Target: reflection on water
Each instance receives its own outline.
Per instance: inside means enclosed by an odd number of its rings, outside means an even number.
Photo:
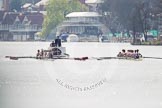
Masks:
[[[114,59],[106,60],[89,60],[85,61],[63,60],[42,60],[28,59],[10,60],[3,57],[8,55],[15,56],[35,56],[37,49],[47,49],[49,45],[49,42],[1,42],[0,45],[0,108],[77,108],[86,108],[90,107],[95,108],[109,108],[107,107],[116,108],[158,108],[162,108],[162,85],[162,73],[161,68],[162,60],[152,59],[144,59],[141,61],[118,60]],[[139,49],[143,56],[162,57],[161,52],[162,54],[162,46],[131,46],[130,44],[116,43],[95,43],[62,43],[66,48],[67,53],[72,57],[82,57],[86,56],[91,57],[103,57],[116,56],[117,53],[123,49]],[[86,91],[82,92],[77,91],[83,88],[80,87],[88,87]],[[69,85],[65,87],[65,83]],[[74,91],[74,87],[78,87]],[[91,87],[92,90],[88,90]],[[71,85],[73,88],[70,88]],[[95,85],[97,86],[95,89]]]

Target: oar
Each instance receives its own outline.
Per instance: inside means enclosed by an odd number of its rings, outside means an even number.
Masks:
[[[116,57],[100,57],[100,59],[119,59]]]
[[[63,54],[69,57],[70,55],[66,53]]]
[[[18,56],[20,57],[12,56],[6,56],[6,58],[8,58],[12,60],[17,60],[21,58],[29,58],[40,59],[44,60],[42,59],[62,59],[73,60],[77,60],[84,61],[90,58],[87,57],[73,57],[69,58],[68,56],[68,58],[60,57],[51,58],[45,57],[47,58],[41,58],[33,56]]]
[[[12,60],[17,60],[21,58],[35,58],[37,57],[31,56],[17,56],[19,57],[13,56],[5,56],[6,58],[10,58]]]
[[[6,56],[6,58],[8,58],[12,60],[17,60],[23,58],[28,58],[41,59],[60,59],[73,60],[77,60],[84,61],[88,59],[102,60],[113,59],[124,59],[126,58],[114,57],[70,57],[66,58],[62,57],[48,58],[48,57],[41,58],[33,56],[16,56],[18,57],[14,56]],[[162,59],[161,57],[142,57],[144,58],[157,59]]]
[[[138,58],[136,59],[137,58],[125,57],[93,57],[93,59],[102,60],[117,59],[131,59],[138,60]]]
[[[71,57],[65,58],[57,57],[59,58],[55,57],[57,58],[51,58],[54,59],[60,59],[73,60],[85,61],[86,60],[90,58],[86,57]],[[49,57],[49,59],[50,59],[50,58]]]
[[[102,60],[101,57],[92,57],[89,59],[95,60],[93,59],[98,60]]]
[[[119,59],[116,57],[92,57],[95,59],[100,60],[113,59]]]
[[[161,57],[142,57],[145,58],[156,59],[162,59]]]
[[[6,56],[6,58],[8,58],[12,60],[18,60],[18,57],[16,57]]]

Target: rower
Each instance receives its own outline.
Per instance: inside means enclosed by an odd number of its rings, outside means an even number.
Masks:
[[[143,56],[140,54],[138,48],[136,51],[135,49],[134,58],[136,59],[138,59]]]
[[[55,47],[55,42],[53,40],[52,43],[51,42],[50,47]]]
[[[138,58],[137,55],[137,50],[134,50],[133,56],[135,59]]]
[[[138,48],[136,51],[136,58],[139,58],[143,56],[140,54]]]
[[[137,49],[138,56],[141,57],[142,57],[142,54],[138,52],[140,51]]]
[[[44,51],[45,50],[41,49],[41,53],[40,54],[42,55],[40,55],[42,59],[44,56]]]
[[[126,56],[129,57],[134,57],[134,51],[132,50],[127,50]]]
[[[126,56],[126,54],[125,49],[122,49],[122,56]]]
[[[49,58],[53,58],[53,55],[51,51],[48,53],[48,56]]]
[[[120,51],[117,56],[118,57],[122,57],[122,53]]]
[[[40,50],[37,50],[37,53],[36,58],[39,59],[41,55]]]

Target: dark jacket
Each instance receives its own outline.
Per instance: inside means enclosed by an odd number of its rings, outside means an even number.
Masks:
[[[55,39],[55,43],[56,47],[61,47],[61,39]]]

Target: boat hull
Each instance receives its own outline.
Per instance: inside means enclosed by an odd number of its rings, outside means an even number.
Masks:
[[[138,58],[128,57],[117,57],[117,59],[121,59],[128,60],[140,61],[144,59],[142,57]]]
[[[48,52],[48,56],[46,57],[41,57],[46,59],[47,58],[57,59],[58,58],[68,58],[69,56],[70,55],[66,53],[66,48],[64,47],[49,47],[48,50],[44,50],[44,52]]]

